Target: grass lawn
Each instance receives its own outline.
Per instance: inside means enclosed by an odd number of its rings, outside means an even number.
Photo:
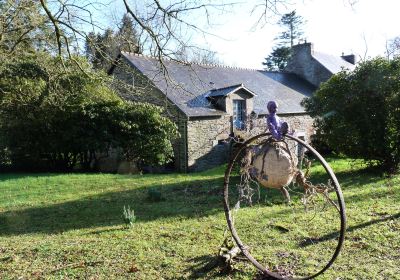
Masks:
[[[236,264],[236,269],[228,273],[220,266],[214,267],[209,265],[214,259],[223,240],[226,224],[222,202],[222,187],[224,167],[205,172],[193,174],[142,175],[90,174],[0,174],[0,279],[229,279],[257,279],[257,270],[249,263],[244,261]],[[345,159],[331,159],[330,162],[342,186],[347,208],[348,230],[343,251],[332,267],[318,279],[400,279],[400,177],[384,178],[370,171],[360,164],[353,164]],[[241,209],[244,218],[239,232],[249,238],[257,238],[257,229],[251,230],[252,223],[268,214],[269,219],[289,233],[273,233],[274,229],[270,229],[274,242],[269,243],[265,252],[254,250],[255,254],[278,254],[291,244],[276,239],[290,240],[291,226],[280,216],[286,213],[289,206],[280,202],[281,197],[274,191],[268,191],[268,199],[263,199],[258,205]],[[125,226],[122,215],[124,206],[128,206],[135,211],[136,221],[131,228]],[[304,254],[311,252],[324,256],[324,247],[322,243],[304,247]],[[314,220],[323,232],[327,228],[323,220]],[[162,201],[153,201],[160,193]],[[328,232],[324,236],[331,243]]]

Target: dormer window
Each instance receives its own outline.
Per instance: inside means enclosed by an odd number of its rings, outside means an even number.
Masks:
[[[229,87],[216,88],[212,89],[208,94],[207,98],[211,101],[211,104],[220,110],[224,111],[232,116],[232,126],[233,130],[241,130],[246,129],[246,118],[248,114],[253,111],[253,97],[257,95],[242,84],[236,84],[238,85],[227,86]]]
[[[207,96],[208,100],[210,100],[212,105],[213,105],[218,109],[226,112],[233,115],[233,100],[250,100],[257,95],[247,88],[242,84],[235,85],[221,88],[215,88],[210,91]],[[252,106],[248,106],[253,103],[248,101],[248,104],[246,102],[236,106],[241,106],[245,109],[243,114],[246,114],[246,108],[250,113],[253,109]]]

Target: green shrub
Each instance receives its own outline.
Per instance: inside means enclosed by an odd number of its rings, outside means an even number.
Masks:
[[[356,158],[361,158],[370,163],[377,162],[385,171],[394,172],[399,168],[400,158],[400,58],[389,61],[383,58],[374,59],[360,63],[353,72],[343,71],[331,77],[327,82],[323,83],[314,95],[303,102],[310,115],[315,118],[315,125],[319,132],[325,139],[327,144],[337,152]]]
[[[310,140],[311,144],[311,146],[315,149],[322,155],[328,155],[332,154],[333,150],[327,143],[323,135],[321,135],[318,133],[314,135],[313,134]]]
[[[6,151],[7,158],[1,160],[21,169],[62,170],[70,170],[78,166],[88,170],[97,152],[108,152],[110,147],[121,148],[127,159],[150,165],[164,164],[169,161],[173,154],[171,142],[177,135],[176,125],[167,118],[162,116],[162,109],[149,104],[137,103],[123,101],[109,86],[111,80],[103,73],[94,72],[84,58],[76,58],[84,69],[85,73],[72,61],[66,60],[62,68],[60,59],[44,55],[25,57],[9,63],[0,69],[0,149]]]

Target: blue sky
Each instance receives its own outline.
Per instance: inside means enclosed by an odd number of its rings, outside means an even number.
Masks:
[[[304,28],[304,36],[308,42],[314,43],[315,50],[336,55],[354,53],[361,59],[385,54],[386,41],[400,35],[400,0],[394,0],[312,0],[292,0],[286,7],[280,6],[281,14],[294,10],[306,20]],[[256,11],[251,15],[251,11],[256,4],[263,2],[260,0],[251,0],[237,5],[228,12],[215,14],[210,28],[204,25],[204,19],[195,17],[194,23],[201,27],[204,27],[217,36],[191,36],[195,43],[215,51],[226,65],[258,69],[262,68],[261,63],[271,50],[275,43],[274,39],[281,30],[274,24],[279,20],[279,16],[270,17],[270,24],[254,29],[254,25],[261,10]],[[104,21],[112,22],[112,16],[122,12],[124,6],[115,4],[104,12]],[[132,6],[135,1],[131,0]]]

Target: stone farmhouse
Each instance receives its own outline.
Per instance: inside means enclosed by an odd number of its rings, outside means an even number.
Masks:
[[[314,132],[312,118],[306,114],[300,103],[304,98],[313,94],[320,84],[343,68],[351,70],[355,67],[355,55],[343,56],[333,56],[314,51],[312,43],[303,43],[293,47],[293,55],[284,72],[276,72],[212,65],[186,64],[168,60],[160,61],[154,58],[122,52],[109,72],[118,82],[129,86],[120,89],[121,95],[128,100],[146,101],[166,108],[166,113],[178,126],[180,137],[174,144],[174,166],[176,170],[183,172],[204,170],[228,161],[230,147],[229,136],[245,130],[259,133],[266,130],[265,119],[268,101],[275,100],[279,105],[278,115],[296,130],[298,136],[308,141]]]

